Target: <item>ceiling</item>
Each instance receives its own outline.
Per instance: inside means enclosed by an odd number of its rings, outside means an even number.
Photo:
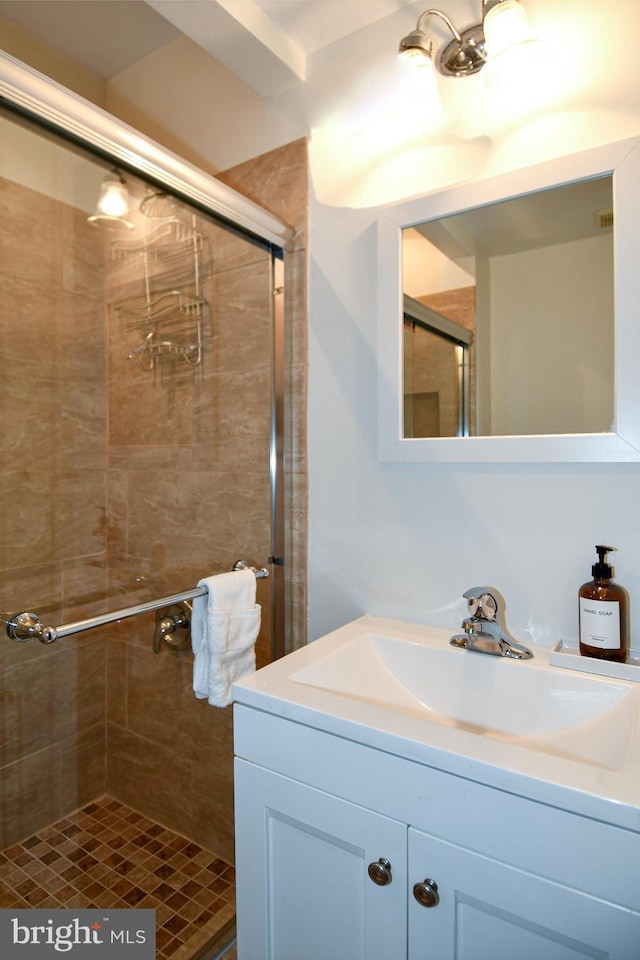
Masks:
[[[416,229],[450,259],[455,260],[471,256],[492,257],[523,252],[594,237],[611,232],[611,223],[603,226],[599,214],[607,212],[613,217],[613,181],[610,175],[562,185],[469,210],[444,218],[416,225]]]
[[[369,24],[385,17],[399,9],[409,5],[410,0],[254,0],[257,4],[276,24],[308,53],[314,52]]]
[[[307,55],[371,23],[412,4],[412,0],[147,0],[0,0],[0,14],[102,78],[107,80],[178,36],[183,32],[264,95],[271,95],[304,78]]]
[[[43,0],[0,0],[0,15],[23,28],[39,40],[52,46],[72,60],[106,80],[177,36],[178,30],[141,0]]]

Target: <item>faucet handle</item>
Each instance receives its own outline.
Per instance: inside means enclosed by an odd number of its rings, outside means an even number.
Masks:
[[[470,616],[489,621],[496,621],[498,614],[498,601],[495,596],[488,587],[481,586],[469,589],[462,595],[467,601],[468,609]]]
[[[463,595],[467,602],[469,614],[462,622],[463,634],[457,634],[450,639],[450,643],[455,646],[484,653],[493,654],[514,659],[530,659],[534,654],[527,648],[516,641],[506,629],[504,622],[505,602],[498,589],[482,586],[468,589]]]

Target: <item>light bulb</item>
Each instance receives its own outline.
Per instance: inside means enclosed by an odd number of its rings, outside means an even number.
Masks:
[[[103,181],[100,188],[100,193],[97,204],[96,213],[87,219],[95,225],[105,227],[109,229],[133,229],[133,224],[127,218],[129,211],[129,195],[125,183],[115,174],[110,174]]]
[[[528,100],[543,100],[549,92],[551,58],[549,49],[534,33],[529,23],[526,11],[518,0],[503,0],[486,13],[483,24],[487,60],[482,72],[484,86],[509,96],[516,102],[520,99],[522,106]]]
[[[120,217],[128,215],[129,207],[128,196],[125,185],[117,179],[104,179],[101,189],[97,207],[98,211],[107,216]]]
[[[437,81],[432,59],[428,51],[422,47],[407,47],[401,54],[399,59],[403,65],[403,73],[404,77],[402,93],[402,100],[412,101],[412,109],[416,110],[416,116],[422,115],[433,118],[441,116],[444,112],[440,98]]]
[[[533,32],[529,23],[526,11],[518,0],[503,0],[486,13],[483,24],[487,57],[490,59],[517,45],[531,41],[539,42]]]
[[[400,53],[400,55],[404,61],[416,67],[427,65],[428,66],[431,62],[431,57],[422,47],[408,47]]]

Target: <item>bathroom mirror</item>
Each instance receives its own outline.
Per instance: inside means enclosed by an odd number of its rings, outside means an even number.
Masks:
[[[640,388],[632,360],[640,345],[640,322],[636,322],[634,306],[640,292],[640,276],[632,253],[640,238],[640,138],[633,138],[497,177],[441,191],[385,210],[378,220],[379,457],[386,461],[628,461],[640,459]]]

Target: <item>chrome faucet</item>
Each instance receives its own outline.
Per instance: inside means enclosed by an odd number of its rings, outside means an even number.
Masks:
[[[504,624],[504,605],[500,596],[493,588],[482,586],[469,589],[463,595],[467,602],[469,614],[461,623],[464,633],[454,635],[449,642],[455,646],[482,653],[517,659],[530,659],[534,654],[526,647],[514,640],[508,633]]]

